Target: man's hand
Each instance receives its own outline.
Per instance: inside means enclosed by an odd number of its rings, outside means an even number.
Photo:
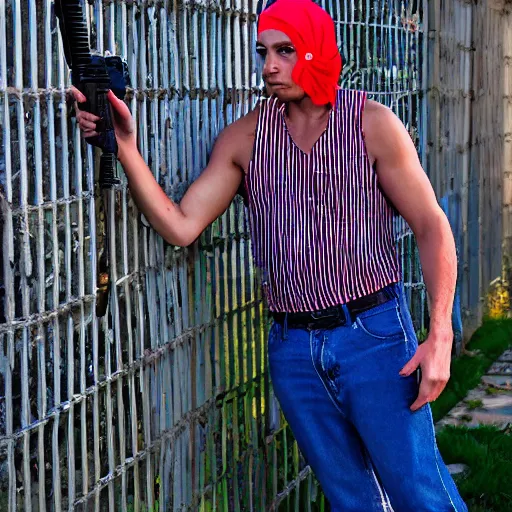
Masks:
[[[123,163],[123,155],[137,149],[137,141],[135,125],[133,118],[128,107],[123,101],[116,97],[110,89],[108,95],[108,99],[112,107],[113,121],[116,138],[118,145],[118,157]],[[71,85],[70,89],[75,101],[75,105],[76,117],[80,128],[83,134],[86,139],[91,139],[91,143],[94,145],[94,138],[98,136],[96,129],[96,123],[100,118],[92,113],[84,111],[79,108],[78,104],[86,101],[86,96],[75,87]]]
[[[420,344],[415,354],[400,371],[400,375],[405,377],[410,375],[419,367],[421,368],[422,378],[417,398],[410,408],[413,412],[417,410],[427,403],[437,399],[445,387],[450,377],[451,350],[453,337],[453,333],[451,328],[440,331],[430,334],[425,342]]]

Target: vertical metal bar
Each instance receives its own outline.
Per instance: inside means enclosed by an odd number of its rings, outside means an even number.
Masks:
[[[21,94],[24,88],[22,46],[22,16],[20,0],[14,0],[12,5],[14,20],[14,68],[15,72],[14,83],[15,88],[19,93],[16,98],[17,128],[18,135],[19,157],[20,195],[19,199],[20,211],[20,232],[21,252],[20,285],[23,317],[27,318],[30,314],[29,292],[27,278],[32,275],[32,265],[29,235],[30,228],[27,208],[28,204],[28,180],[26,134],[25,129],[25,111]],[[30,409],[28,361],[30,348],[28,326],[23,326],[22,333],[21,366],[20,370],[21,380],[21,426],[24,430],[23,437],[23,485],[25,493],[24,498],[24,507],[27,512],[32,511],[32,487],[30,467],[30,431],[28,427],[30,423]]]
[[[10,122],[9,97],[7,86],[7,48],[6,25],[6,7],[5,0],[0,0],[0,87],[2,102],[2,125],[4,148],[5,174],[5,199],[7,203],[7,211],[3,212],[4,230],[4,238],[2,242],[3,260],[4,266],[3,271],[5,290],[5,315],[6,321],[10,328],[6,335],[7,353],[4,378],[5,382],[6,409],[5,416],[5,432],[7,439],[7,462],[9,483],[8,488],[8,512],[14,512],[18,509],[17,504],[15,454],[15,441],[13,437],[13,410],[12,373],[14,365],[14,330],[12,326],[14,319],[14,280],[11,271],[11,262],[14,263],[14,234],[12,213],[9,206],[13,202],[12,181],[12,172]]]
[[[134,306],[136,310],[137,337],[139,344],[139,351],[132,343],[129,336],[129,359],[130,365],[137,355],[142,356],[144,352],[144,339],[145,335],[143,310],[144,306],[141,282],[139,255],[139,234],[137,217],[133,216],[131,220],[131,228],[133,239],[133,270],[136,275]],[[139,453],[139,435],[138,430],[139,418],[136,398],[136,394],[143,389],[144,375],[143,366],[139,371],[139,385],[137,390],[135,383],[135,375],[131,375],[130,380],[131,394],[130,398],[132,445],[132,456],[136,457]],[[133,88],[137,91],[138,85],[138,76],[136,71],[138,67],[138,40],[137,19],[138,7],[133,3],[130,7],[131,11],[132,40],[133,48],[130,65],[131,80]],[[139,512],[141,503],[140,478],[140,468],[137,458],[134,463],[134,512]],[[131,110],[134,121],[137,125],[138,108],[135,94],[131,102]],[[127,307],[129,303],[127,299]]]

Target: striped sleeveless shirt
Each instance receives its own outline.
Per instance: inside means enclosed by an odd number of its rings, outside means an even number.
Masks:
[[[285,105],[274,96],[261,101],[252,158],[247,169],[244,185],[248,208],[254,263],[260,274],[262,289],[270,311],[277,312],[312,311],[347,302],[371,293],[401,278],[395,246],[394,219],[396,212],[379,187],[375,169],[371,166],[365,147],[361,119],[367,96],[365,92],[339,89],[326,128],[308,155],[296,146],[287,130],[284,114]]]

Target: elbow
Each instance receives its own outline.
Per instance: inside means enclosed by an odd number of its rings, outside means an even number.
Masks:
[[[191,245],[196,241],[200,234],[195,231],[187,222],[183,222],[179,229],[175,230],[171,233],[166,233],[163,237],[167,243],[174,246],[183,247],[187,247]]]
[[[191,246],[197,239],[197,237],[193,238],[190,237],[186,238],[185,238],[178,241],[178,243],[172,244],[179,247],[183,247],[183,248]]]
[[[197,228],[194,222],[182,212],[180,207],[178,204],[174,204],[173,216],[160,216],[165,220],[158,226],[154,226],[162,238],[170,245],[180,247],[187,247],[193,243],[201,233],[197,233]]]
[[[451,227],[448,219],[443,210],[439,206],[435,211],[421,219],[415,226],[410,226],[417,240],[428,239],[432,237],[436,238],[448,235],[453,238]]]
[[[194,241],[189,239],[190,238],[185,236],[172,233],[174,234],[170,234],[162,235],[165,241],[170,245],[180,247],[188,247]]]

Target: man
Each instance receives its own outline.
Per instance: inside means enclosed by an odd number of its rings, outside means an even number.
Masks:
[[[310,0],[278,0],[259,17],[257,51],[264,60],[263,76],[270,99],[262,100],[256,109],[226,128],[218,137],[208,165],[177,205],[166,197],[138,152],[133,122],[128,108],[110,92],[109,98],[115,112],[119,156],[136,202],[150,223],[170,244],[189,246],[211,222],[227,209],[242,182],[248,205],[255,263],[262,271],[262,288],[274,320],[269,336],[269,367],[274,390],[300,448],[322,486],[333,511],[462,512],[467,510],[437,449],[429,402],[436,399],[448,381],[452,339],[451,314],[456,278],[456,262],[454,242],[448,222],[421,167],[413,144],[401,121],[387,108],[366,98],[366,93],[337,88],[341,64],[331,17]],[[393,232],[395,209],[405,218],[416,237],[432,309],[429,338],[419,347],[404,297]],[[80,111],[77,116],[85,137],[95,136],[95,116]],[[420,386],[416,374],[418,368],[423,372]],[[77,101],[85,99],[75,90]]]

